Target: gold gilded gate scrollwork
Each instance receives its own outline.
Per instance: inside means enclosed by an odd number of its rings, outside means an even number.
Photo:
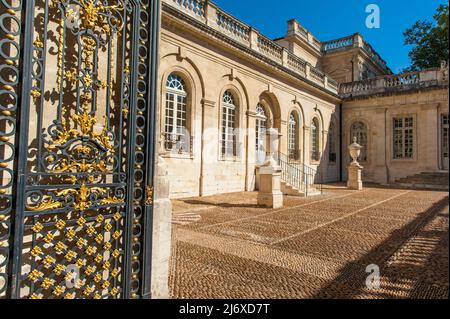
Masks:
[[[57,154],[58,149],[63,150],[71,146],[70,151],[74,155],[56,160],[53,155],[49,155],[46,160],[50,163],[54,163],[50,173],[91,173],[91,175],[81,175],[81,182],[74,174],[67,178],[67,182],[80,183],[80,187],[55,192],[56,199],[52,196],[44,196],[39,204],[26,205],[29,211],[42,211],[64,207],[61,199],[70,196],[76,200],[71,204],[74,209],[81,211],[88,209],[93,203],[89,199],[93,195],[99,199],[98,203],[103,205],[123,203],[123,200],[113,196],[109,196],[106,188],[86,186],[89,183],[93,183],[98,176],[94,173],[111,173],[107,167],[114,151],[114,141],[108,130],[108,124],[105,117],[102,133],[94,133],[94,126],[98,121],[95,116],[95,112],[90,112],[89,109],[93,102],[93,91],[97,91],[112,87],[112,81],[107,81],[96,78],[93,71],[96,63],[94,56],[98,41],[88,33],[80,38],[83,44],[80,49],[82,58],[81,72],[73,67],[63,73],[63,36],[65,22],[77,23],[74,8],[66,9],[65,18],[61,19],[59,33],[57,81],[58,88],[64,80],[71,85],[76,85],[78,80],[83,84],[84,91],[80,98],[82,114],[71,114],[69,121],[62,119],[61,123],[51,135],[52,139],[45,147],[52,154]],[[115,5],[104,5],[101,1],[89,0],[80,0],[79,5],[79,28],[84,29],[105,37],[113,37],[115,33],[121,30],[123,26],[119,18],[112,16],[108,21],[102,13],[110,11],[115,13],[125,8]],[[52,0],[49,8],[57,8],[59,4],[68,1],[58,1]],[[42,47],[42,43],[38,37],[34,42],[35,46]],[[40,96],[39,91],[31,91],[32,96],[36,98]],[[114,40],[109,38],[109,43],[113,46]],[[78,141],[85,141],[77,145],[73,145]],[[113,53],[113,47],[111,47],[111,56]],[[95,157],[102,154],[100,158]]]
[[[37,128],[30,139],[28,164],[29,168],[25,190],[25,202],[21,290],[21,296],[34,299],[45,298],[117,298],[126,296],[123,290],[126,274],[124,270],[127,262],[124,251],[128,248],[127,237],[134,224],[126,222],[127,214],[134,214],[128,206],[131,201],[137,205],[130,191],[136,184],[129,168],[135,165],[129,155],[130,149],[134,148],[129,113],[136,85],[132,80],[133,58],[140,53],[133,49],[133,28],[140,26],[137,4],[126,0],[36,0],[35,27],[33,39],[33,61],[40,65],[32,71],[31,104],[31,124],[34,116]],[[71,266],[78,270],[77,278],[70,270]],[[48,76],[44,77],[39,70],[47,70]]]

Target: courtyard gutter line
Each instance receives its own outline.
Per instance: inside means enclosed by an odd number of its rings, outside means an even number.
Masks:
[[[288,207],[273,211],[268,212],[266,213],[248,217],[244,218],[227,221],[220,223],[205,226],[198,228],[199,230],[208,229],[213,227],[218,226],[229,224],[236,222],[244,221],[261,217],[293,209],[303,207],[310,205],[327,201],[337,199],[344,198],[356,194],[353,192],[351,193],[340,196],[336,196],[320,200],[302,204],[297,206]],[[368,190],[364,190],[358,193],[359,194],[367,191]]]
[[[292,235],[273,242],[269,245],[275,245],[287,240],[306,234],[310,232],[329,225],[341,220],[345,219],[358,213],[379,205],[394,199],[412,192],[410,189],[409,191],[403,192],[381,201],[370,205],[366,207],[364,207],[335,219],[328,222],[323,223],[317,226],[301,232]]]

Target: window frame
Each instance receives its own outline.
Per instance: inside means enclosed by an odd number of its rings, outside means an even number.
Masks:
[[[334,120],[332,119],[330,122],[330,126],[328,132],[328,163],[334,165],[338,164],[337,163],[337,157],[336,132],[336,125]],[[331,159],[334,157],[334,160]]]
[[[240,123],[240,115],[239,100],[236,93],[229,89],[228,89],[221,95],[220,111],[219,124],[220,122],[219,141],[219,160],[240,160],[240,151],[239,134],[238,130]],[[227,153],[227,144],[232,143],[232,154]],[[233,119],[233,126],[231,135],[228,130],[230,130],[230,117],[234,118]],[[224,98],[228,96],[233,103],[226,102]]]
[[[322,151],[321,153],[321,142],[320,144],[321,132],[320,121],[318,117],[316,116],[312,119],[311,123],[311,127],[310,131],[311,139],[310,137],[311,142],[310,147],[310,157],[311,163],[319,163]],[[316,131],[316,134],[314,134],[314,131]],[[317,154],[317,157],[314,156]],[[315,151],[315,147],[317,148]]]
[[[416,145],[416,117],[412,114],[399,114],[397,115],[393,115],[391,121],[391,138],[392,148],[391,146],[392,155],[391,157],[393,161],[415,161],[417,148]],[[397,131],[401,132],[400,139],[401,137],[401,153],[401,157],[396,157],[396,133]],[[411,150],[411,157],[405,156],[406,152],[405,144],[410,144]],[[411,131],[409,137],[410,143],[405,143],[406,135],[406,131]],[[402,125],[400,128],[396,129],[395,125],[397,120],[401,120]],[[409,126],[405,126],[406,119],[411,119],[413,125]]]
[[[166,156],[170,157],[193,158],[193,138],[190,131],[191,123],[191,113],[190,109],[191,101],[191,96],[190,91],[186,77],[176,71],[174,71],[169,73],[166,79],[163,92],[164,100],[164,111],[162,119],[163,123],[161,132],[163,144],[162,147],[167,152]],[[168,147],[169,141],[167,135],[172,135],[177,136],[175,139],[171,137],[173,145],[172,148]],[[171,84],[172,78],[178,79],[179,85],[170,86]],[[172,106],[169,110],[169,97],[171,97]],[[171,123],[167,120],[171,117]],[[171,133],[169,127],[171,127]]]
[[[300,131],[299,118],[295,111],[291,111],[289,116],[288,123],[288,149],[288,155],[289,159],[298,160],[300,160],[299,147],[299,133]]]
[[[268,112],[266,108],[263,104],[259,102],[256,107],[255,124],[255,151],[256,153],[255,160],[257,164],[263,164],[259,162],[259,157],[261,152],[264,152],[264,158],[265,160],[266,146],[266,136],[267,124],[269,120]],[[260,132],[262,128],[264,130],[261,132]]]

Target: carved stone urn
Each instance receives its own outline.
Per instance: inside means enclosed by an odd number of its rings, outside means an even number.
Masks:
[[[281,191],[281,169],[278,165],[274,155],[278,153],[280,133],[270,125],[266,132],[266,145],[268,146],[265,163],[259,168],[259,190],[257,199],[258,205],[273,208],[279,208],[283,206],[283,194]]]
[[[279,133],[277,129],[276,129],[272,127],[266,130],[266,145],[267,145],[265,162],[262,166],[268,166],[277,167],[278,165],[275,156],[278,152],[279,148],[279,142],[281,134]]]
[[[359,157],[361,153],[361,150],[363,147],[357,143],[357,139],[355,136],[353,139],[353,143],[348,146],[349,151],[350,155],[353,160],[351,164],[352,165],[356,166],[360,166],[357,160],[358,160]]]
[[[347,188],[354,190],[363,190],[362,175],[362,171],[363,167],[359,164],[357,160],[361,153],[362,146],[357,143],[357,137],[353,137],[353,143],[348,147],[351,156],[353,160],[348,167],[348,175]]]

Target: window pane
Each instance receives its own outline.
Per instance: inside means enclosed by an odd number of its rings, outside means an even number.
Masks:
[[[404,118],[397,118],[393,119],[393,155],[394,159],[399,159],[406,158],[410,159],[414,157],[414,121],[413,117],[406,117]]]
[[[237,147],[236,142],[237,140],[235,135],[236,121],[235,115],[236,111],[235,101],[232,93],[227,90],[224,94],[222,101],[222,131],[220,144],[221,148],[221,155],[224,157],[235,156],[235,150]]]

